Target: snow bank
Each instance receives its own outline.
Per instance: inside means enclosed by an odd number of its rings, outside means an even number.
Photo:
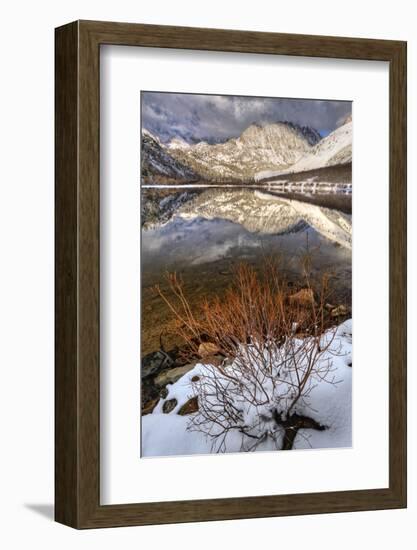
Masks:
[[[322,338],[323,347],[329,342],[327,338],[332,338],[330,346],[323,354],[320,359],[323,366],[332,365],[329,374],[325,379],[318,377],[313,378],[307,400],[300,400],[293,411],[300,415],[309,416],[327,429],[321,431],[305,429],[299,431],[294,442],[293,449],[350,447],[352,439],[352,413],[351,409],[352,395],[352,322],[348,320],[340,325],[332,336],[327,332]],[[195,367],[174,384],[167,386],[168,394],[165,399],[161,399],[153,413],[142,418],[142,456],[151,456],[206,454],[213,452],[213,440],[200,432],[190,430],[191,419],[198,413],[187,416],[181,416],[177,414],[181,406],[194,396],[193,378],[208,376],[211,367],[199,363]],[[242,434],[237,431],[228,437],[226,452],[242,452]],[[256,451],[267,451],[276,450],[276,442],[268,439],[256,446]],[[162,413],[165,401],[176,398],[178,405],[168,414]]]

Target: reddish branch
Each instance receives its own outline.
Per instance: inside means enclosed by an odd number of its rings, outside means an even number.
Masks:
[[[261,276],[248,264],[240,264],[235,271],[233,283],[224,296],[202,301],[198,307],[192,307],[186,296],[183,283],[175,273],[167,275],[170,289],[169,295],[156,286],[156,291],[164,301],[174,317],[174,331],[185,343],[184,349],[189,357],[199,357],[204,342],[210,342],[224,359],[218,364],[206,364],[206,373],[193,386],[198,397],[199,411],[192,419],[191,428],[206,433],[212,438],[215,451],[226,451],[226,438],[234,430],[242,435],[242,449],[253,450],[268,437],[282,448],[291,448],[298,430],[302,427],[325,429],[312,420],[297,414],[297,407],[309,407],[309,394],[319,381],[337,383],[332,376],[332,361],[323,359],[324,354],[330,351],[335,332],[331,329],[332,321],[326,306],[330,296],[329,277],[325,274],[313,286],[310,275],[310,259],[307,253],[303,259],[302,292],[297,291],[280,277],[278,266],[273,260],[265,260]],[[255,411],[247,422],[247,410]],[[326,339],[321,338],[326,331]]]

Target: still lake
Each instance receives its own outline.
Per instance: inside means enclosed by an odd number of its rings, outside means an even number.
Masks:
[[[351,296],[351,195],[285,195],[262,189],[209,187],[202,189],[143,189],[141,200],[142,212],[141,227],[141,348],[142,356],[159,349],[161,336],[167,349],[179,343],[169,333],[171,317],[167,307],[152,289],[157,283],[167,292],[166,272],[175,272],[182,277],[186,294],[192,304],[196,304],[204,297],[222,294],[231,283],[234,266],[243,261],[260,270],[266,257],[279,257],[283,275],[295,284],[300,277],[300,259],[307,249],[312,254],[312,276],[318,276],[323,272],[331,272],[334,278],[334,304],[344,304],[350,309]]]

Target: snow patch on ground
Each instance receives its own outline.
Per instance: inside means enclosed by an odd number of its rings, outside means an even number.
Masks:
[[[332,337],[331,344],[319,361],[327,364],[331,363],[331,374],[326,380],[316,379],[309,394],[308,406],[301,401],[297,404],[295,412],[311,417],[327,429],[320,431],[309,429],[299,430],[292,449],[351,447],[352,440],[352,321],[348,320],[340,325],[333,336],[329,332],[323,335],[321,344],[325,345],[328,338]],[[175,383],[167,386],[168,394],[165,399],[161,399],[152,414],[142,417],[142,456],[156,456],[206,454],[213,452],[211,439],[201,432],[189,430],[192,415],[182,416],[177,414],[179,410],[194,394],[192,378],[209,374],[208,366],[200,363]],[[228,438],[226,452],[240,452],[242,448],[242,436],[237,431]],[[269,451],[276,450],[276,444],[268,439],[257,446],[256,451]],[[162,413],[165,401],[176,398],[178,405],[168,414]]]

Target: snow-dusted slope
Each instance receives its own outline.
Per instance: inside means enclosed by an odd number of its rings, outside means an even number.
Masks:
[[[240,224],[251,232],[272,233],[282,233],[294,230],[302,224],[307,223],[326,238],[347,248],[351,248],[351,217],[338,211],[299,201],[286,199],[263,192],[243,190],[223,191],[223,192],[208,190],[183,205],[176,211],[176,215],[186,219],[202,218],[211,219],[221,218]]]
[[[174,139],[168,145],[168,152],[178,161],[204,176],[210,178],[240,178],[251,177],[261,170],[283,169],[289,167],[299,160],[313,148],[311,147],[319,141],[320,135],[314,129],[299,126],[286,122],[281,122],[270,124],[252,124],[239,137],[220,144],[210,144],[203,141],[199,143],[191,145],[180,139]]]
[[[350,118],[348,121],[320,141],[301,158],[286,170],[264,171],[257,174],[256,178],[258,181],[265,178],[286,173],[295,173],[302,172],[339,164],[344,164],[352,161],[352,122]]]
[[[302,159],[292,166],[291,170],[297,172],[328,166],[350,162],[352,159],[352,122],[348,122],[334,131],[321,141]]]
[[[172,157],[165,149],[161,142],[147,130],[142,130],[142,137],[141,162],[141,170],[142,176],[162,176],[167,178],[182,179],[192,179],[196,178],[195,172],[191,169]]]

